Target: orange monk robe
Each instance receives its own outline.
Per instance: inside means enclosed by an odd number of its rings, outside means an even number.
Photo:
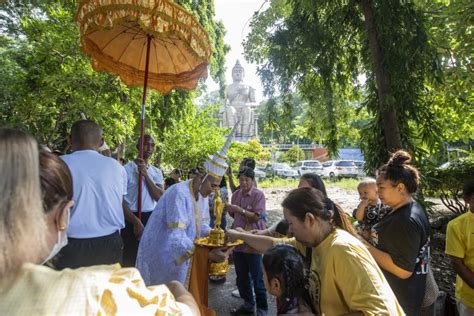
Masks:
[[[216,316],[216,312],[208,307],[208,280],[209,268],[210,264],[208,260],[208,256],[210,249],[205,247],[196,246],[194,252],[192,260],[191,271],[189,282],[189,291],[193,296],[197,303],[200,309],[202,316]]]

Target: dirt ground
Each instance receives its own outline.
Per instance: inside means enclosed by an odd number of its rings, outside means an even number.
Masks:
[[[446,216],[450,214],[440,206],[435,214],[430,214],[430,222],[432,225],[432,268],[439,288],[454,297],[455,274],[452,269],[448,258],[444,253],[445,242]],[[229,273],[226,282],[221,284],[210,283],[209,294],[209,306],[215,309],[218,315],[230,315],[231,309],[237,307],[242,303],[241,299],[233,297],[230,293],[236,289],[235,280],[235,272],[233,264]],[[283,217],[282,210],[280,204],[292,187],[285,188],[263,189],[266,197],[267,219],[267,223],[269,226],[278,221]],[[327,190],[328,195],[334,202],[339,204],[346,212],[351,213],[358,203],[358,193],[354,190],[348,190],[337,187],[329,187]],[[269,296],[269,315],[276,315],[276,310],[274,298]],[[232,219],[228,218],[228,226],[230,227]]]

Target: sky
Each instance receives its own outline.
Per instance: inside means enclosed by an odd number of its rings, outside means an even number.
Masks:
[[[256,89],[256,100],[259,104],[263,99],[263,91],[261,83],[256,71],[257,68],[255,64],[249,64],[244,58],[244,52],[242,42],[250,30],[249,26],[250,20],[254,12],[259,10],[262,5],[268,1],[265,0],[215,0],[215,19],[222,21],[227,32],[225,36],[225,43],[230,46],[230,50],[226,56],[226,84],[232,83],[231,71],[237,59],[238,59],[245,70],[245,75],[244,82]],[[209,92],[219,89],[218,86],[209,76],[206,82]],[[263,10],[268,6],[265,4]]]

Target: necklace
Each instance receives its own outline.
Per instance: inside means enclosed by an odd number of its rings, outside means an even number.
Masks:
[[[199,223],[200,223],[200,214],[196,201],[196,197],[193,190],[193,181],[190,181],[189,184],[189,188],[191,195],[193,203],[193,207],[195,218],[196,235],[196,239],[200,237],[200,229],[201,227]]]

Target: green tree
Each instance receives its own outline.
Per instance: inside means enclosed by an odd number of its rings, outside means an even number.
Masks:
[[[474,77],[472,66],[472,59],[474,55],[474,41],[472,40],[474,19],[474,6],[471,1],[463,0],[450,1],[437,0],[433,1],[418,1],[424,9],[429,29],[429,39],[436,48],[440,57],[440,65],[443,71],[441,80],[428,83],[426,86],[428,99],[440,122],[442,136],[443,140],[451,142],[461,141],[465,144],[474,139],[474,113],[473,109],[474,99]]]
[[[10,1],[0,4],[0,67],[2,71],[0,82],[0,123],[22,127],[53,148],[63,151],[67,149],[66,135],[71,124],[83,115],[98,122],[104,129],[106,141],[113,148],[119,145],[126,146],[129,158],[136,155],[135,143],[139,133],[138,123],[142,89],[138,88],[129,89],[114,75],[96,72],[92,69],[90,60],[80,51],[78,30],[73,20],[76,5],[75,1]],[[155,92],[150,92],[147,109],[146,126],[147,132],[155,136],[164,159],[158,154],[157,160],[171,165],[188,157],[181,144],[187,144],[190,152],[188,160],[195,162],[204,159],[205,155],[216,148],[224,131],[215,128],[216,123],[208,118],[208,112],[197,113],[193,99],[204,91],[205,85],[201,82],[197,90],[189,92],[175,91],[164,97]],[[210,73],[213,79],[219,82],[222,94],[224,89],[225,55],[229,48],[223,42],[225,30],[221,22],[215,21],[213,0],[199,1],[183,0],[178,2],[192,12],[208,32],[213,53],[209,62]],[[177,138],[190,136],[194,143]],[[213,127],[215,136],[210,133]],[[170,135],[176,135],[174,141]]]
[[[317,122],[318,117],[323,117],[324,142],[333,153],[339,145],[340,135],[338,119],[339,112],[347,112],[350,105],[360,103],[367,111],[369,121],[361,128],[362,146],[369,166],[373,168],[386,160],[391,150],[403,147],[413,152],[418,156],[425,154],[423,144],[431,145],[439,141],[440,131],[434,112],[426,98],[425,84],[437,79],[439,69],[437,56],[428,38],[425,16],[419,6],[411,2],[402,2],[394,0],[380,1],[305,1],[273,1],[267,10],[255,14],[251,23],[252,30],[244,45],[247,58],[260,64],[259,71],[267,93],[273,95],[278,87],[280,93],[286,95],[296,88],[308,103],[312,111],[308,113],[308,137],[316,138],[321,129],[310,122]],[[366,80],[361,83],[360,76],[365,75]]]
[[[181,120],[174,120],[172,128],[165,129],[159,149],[162,153],[162,158],[165,163],[174,167],[178,167],[184,170],[188,170],[202,164],[208,155],[215,154],[223,145],[228,132],[224,129],[215,129],[216,121],[212,114],[212,108],[199,112],[193,111],[192,115],[183,116]]]
[[[238,170],[240,162],[247,157],[255,159],[257,163],[264,163],[270,159],[270,154],[269,150],[263,147],[258,140],[252,139],[246,143],[238,142],[234,141],[231,146],[227,155],[229,158],[229,162],[233,170]]]
[[[286,152],[281,155],[278,160],[280,162],[286,162],[290,164],[294,164],[296,162],[300,160],[303,160],[305,156],[304,152],[299,146],[295,145],[296,146],[293,146]]]

